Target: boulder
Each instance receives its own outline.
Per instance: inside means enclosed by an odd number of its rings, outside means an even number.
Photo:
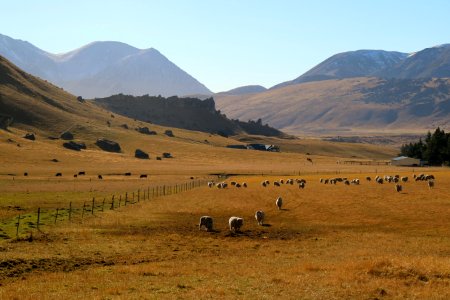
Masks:
[[[97,138],[96,144],[99,148],[105,151],[110,152],[117,152],[115,153],[121,152],[121,148],[119,144],[119,143],[109,140],[102,138],[98,139]]]
[[[86,145],[84,143],[80,142],[77,142],[72,141],[64,143],[63,142],[63,146],[68,149],[77,151],[81,151],[82,149],[86,149]]]
[[[74,139],[74,135],[71,132],[67,131],[65,132],[63,132],[60,137],[61,139],[66,140],[72,140]]]
[[[28,133],[23,137],[26,139],[33,140],[33,142],[36,138],[35,139],[35,134],[33,133]]]
[[[135,157],[141,159],[149,159],[149,157],[148,153],[145,152],[139,149],[136,149],[135,152]]]
[[[174,157],[170,154],[172,153],[168,153],[166,152],[162,154],[164,158],[172,158]]]
[[[149,130],[149,128],[147,127],[138,127],[136,130],[140,133],[150,135],[155,135],[158,134],[154,131]]]
[[[173,130],[166,130],[164,134],[170,137],[174,137],[174,135],[172,131]]]

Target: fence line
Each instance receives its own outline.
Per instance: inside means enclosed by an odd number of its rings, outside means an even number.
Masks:
[[[161,197],[178,194],[184,192],[206,185],[209,180],[198,180],[179,184],[148,187],[142,190],[143,194],[141,196],[141,189],[130,192],[125,192],[124,199],[124,203],[122,203],[122,194],[119,194],[117,198],[115,193],[112,195],[110,204],[104,197],[102,201],[97,201],[94,196],[91,201],[84,201],[82,207],[78,208],[74,208],[70,200],[68,208],[42,209],[38,207],[36,214],[20,215],[16,218],[17,222],[15,223],[16,231],[16,239],[24,234],[28,234],[32,235],[32,231],[35,230],[42,232],[42,226],[56,225],[61,222],[66,221],[74,223],[82,223],[84,219],[95,216],[105,211],[105,207],[110,210],[115,210],[121,207],[139,203],[143,201],[147,201]],[[20,228],[24,228],[22,233]],[[24,224],[28,225],[25,229]]]

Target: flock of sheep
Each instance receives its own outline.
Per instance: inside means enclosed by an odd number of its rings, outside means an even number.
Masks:
[[[382,184],[385,182],[391,183],[395,183],[395,191],[401,192],[403,188],[400,182],[404,183],[408,182],[408,176],[401,177],[398,175],[386,175],[382,177],[377,175],[374,179],[375,183]],[[356,178],[350,180],[345,177],[336,177],[334,178],[320,178],[320,183],[327,184],[332,184],[336,185],[339,181],[347,185],[360,185],[360,180]],[[306,180],[302,179],[282,179],[273,182],[273,186],[278,187],[284,184],[291,185],[297,184],[299,189],[304,189],[306,185]],[[229,218],[229,230],[233,233],[239,232],[244,223],[243,218],[234,216]],[[435,179],[434,175],[421,174],[417,175],[413,174],[414,181],[427,181],[428,186],[431,190],[435,184]],[[208,232],[213,230],[213,218],[210,216],[202,216],[198,225],[200,230],[204,226]],[[265,213],[261,210],[255,211],[255,218],[259,226],[264,224]],[[211,181],[207,183],[209,188],[216,187],[219,189],[224,189],[228,187],[228,183],[224,182],[216,183]],[[248,187],[247,182],[240,183],[232,181],[230,185],[239,188],[244,187],[244,188]],[[278,209],[281,210],[283,203],[283,199],[279,196],[275,202]],[[261,182],[261,187],[266,187],[270,186],[270,180],[265,180]],[[369,182],[373,179],[369,176],[367,176],[365,180]]]

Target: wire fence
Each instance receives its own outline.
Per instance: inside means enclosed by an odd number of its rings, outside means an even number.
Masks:
[[[120,194],[114,194],[108,197],[100,198],[93,198],[84,202],[82,206],[77,207],[70,201],[67,207],[60,207],[52,209],[43,209],[39,207],[35,213],[22,214],[15,217],[15,235],[16,239],[26,236],[31,237],[34,231],[42,232],[50,226],[54,226],[62,222],[82,223],[87,218],[98,215],[109,210],[114,210],[157,198],[181,193],[198,187],[205,186],[208,180],[197,180],[184,183],[172,185],[165,185],[150,187]],[[1,230],[0,234],[0,238],[7,239],[13,238],[14,233]]]

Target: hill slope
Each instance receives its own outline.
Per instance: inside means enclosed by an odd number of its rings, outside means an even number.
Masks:
[[[160,94],[165,96],[195,94],[212,94],[209,90],[194,78],[171,62],[159,52],[153,48],[141,50],[120,42],[95,42],[65,54],[56,55],[44,51],[27,42],[13,39],[0,34],[0,54],[22,69],[34,75],[50,81],[74,94],[88,98],[109,96],[113,94],[122,93],[137,95],[149,94],[154,95]]]
[[[311,133],[318,134],[339,134],[365,132],[415,132],[450,126],[450,79],[393,79],[389,80],[365,77],[348,79],[319,81],[292,85],[257,94],[237,96],[216,95],[217,106],[231,118],[252,119],[258,116],[273,126],[286,132],[297,134]]]

